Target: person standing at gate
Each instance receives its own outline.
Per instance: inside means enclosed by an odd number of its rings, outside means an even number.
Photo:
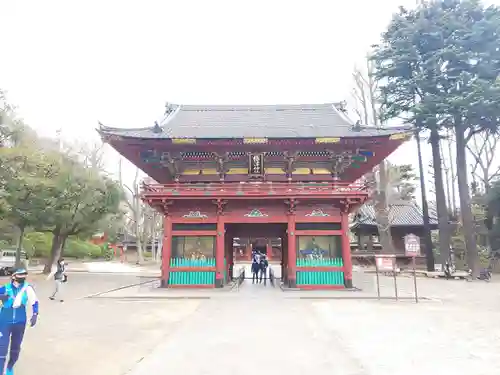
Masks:
[[[13,368],[19,357],[21,346],[24,336],[27,320],[27,305],[31,303],[32,309],[32,315],[30,319],[30,327],[36,326],[39,310],[39,303],[35,292],[32,286],[26,282],[27,272],[25,269],[19,269],[14,272],[11,282],[0,287],[0,299],[3,304],[0,313],[0,368],[2,372],[5,371],[5,375],[13,375]],[[5,370],[9,345],[10,345],[9,359]]]
[[[257,251],[253,251],[252,254],[252,263],[251,267],[252,275],[252,284],[253,284],[259,281],[260,263],[260,255]]]
[[[269,265],[269,263],[266,257],[266,255],[262,254],[262,257],[261,255],[259,265],[260,271],[260,282],[261,284],[264,278],[264,285],[266,285],[267,275],[267,269]]]

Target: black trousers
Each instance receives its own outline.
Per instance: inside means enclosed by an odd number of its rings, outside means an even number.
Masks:
[[[7,357],[9,346],[10,343],[10,351],[9,360],[7,364],[7,368],[12,369],[14,365],[18,360],[25,331],[26,323],[17,323],[15,324],[3,324],[0,328],[1,337],[0,338],[0,367],[1,371],[3,371]]]
[[[257,271],[253,271],[252,274],[252,283],[258,282],[259,280],[259,272]]]
[[[260,270],[260,282],[261,284],[264,279],[264,285],[266,285],[267,279],[266,275],[267,273],[267,269],[265,268]]]

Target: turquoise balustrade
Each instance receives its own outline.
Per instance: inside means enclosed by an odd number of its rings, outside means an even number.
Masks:
[[[340,271],[331,271],[327,272],[323,271],[297,271],[297,277],[296,281],[297,285],[319,285],[344,286],[344,272]],[[297,267],[343,267],[343,262],[342,258],[334,258],[312,259],[307,258],[303,259],[297,259],[296,263]]]

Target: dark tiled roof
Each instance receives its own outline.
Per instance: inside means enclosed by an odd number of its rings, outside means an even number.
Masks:
[[[391,204],[389,212],[389,220],[392,226],[423,226],[423,216],[422,209],[412,202],[400,202],[402,203]],[[375,217],[375,209],[373,204],[365,204],[359,208],[354,220],[353,227],[356,227],[360,225],[376,225]],[[430,218],[430,226],[436,226],[438,224],[435,213],[431,211],[429,214]]]
[[[288,138],[345,137],[363,137],[386,136],[394,134],[408,132],[411,128],[405,127],[378,129],[374,127],[363,127],[359,130],[353,128],[354,123],[332,103],[325,104],[299,105],[240,105],[236,106],[224,105],[201,106],[197,105],[175,105],[172,112],[156,127],[136,129],[124,129],[101,126],[100,133],[137,138],[164,138],[191,137],[204,139],[215,138],[243,138],[247,137]]]

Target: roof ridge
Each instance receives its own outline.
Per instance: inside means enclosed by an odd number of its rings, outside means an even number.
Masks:
[[[332,109],[337,112],[334,106],[334,103],[315,103],[311,104],[233,104],[219,104],[209,105],[199,104],[201,105],[194,104],[182,105],[182,111],[236,111],[234,112],[243,111],[253,111],[257,112],[262,111],[272,111],[295,110],[309,110],[313,111],[323,109]]]

